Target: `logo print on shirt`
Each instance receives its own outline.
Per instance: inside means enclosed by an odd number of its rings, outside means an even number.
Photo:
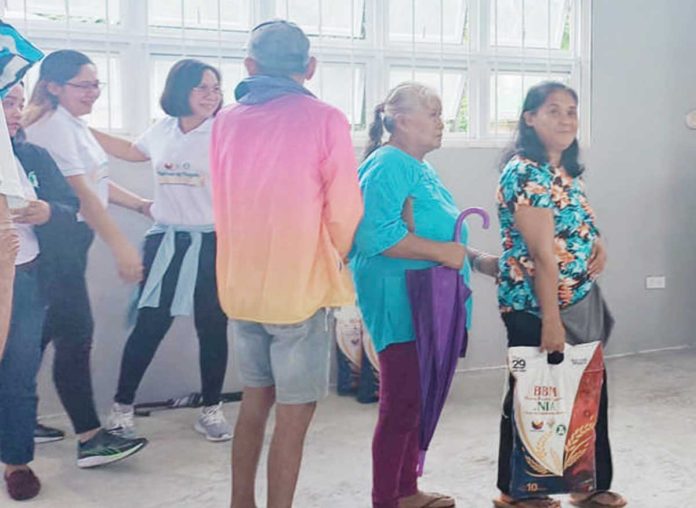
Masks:
[[[37,177],[35,171],[30,171],[27,175],[28,179],[31,184],[35,189],[39,187],[39,182]]]
[[[202,187],[205,183],[205,177],[193,168],[190,162],[186,161],[180,164],[172,162],[166,162],[162,163],[161,167],[157,169],[157,180],[160,185],[181,185],[197,187]]]

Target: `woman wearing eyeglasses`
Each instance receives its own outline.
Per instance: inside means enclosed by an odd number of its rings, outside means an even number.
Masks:
[[[185,59],[176,63],[169,72],[160,102],[161,107],[168,116],[156,123],[133,143],[95,131],[95,135],[105,150],[113,156],[132,162],[151,160],[154,171],[155,191],[151,213],[156,223],[146,236],[144,247],[145,278],[141,284],[136,323],[125,345],[117,390],[109,419],[109,429],[129,437],[135,436],[133,404],[137,389],[162,340],[171,326],[175,316],[193,314],[200,347],[199,362],[201,375],[203,407],[194,428],[208,440],[217,442],[232,439],[232,430],[221,409],[221,395],[228,359],[227,318],[219,305],[216,282],[216,240],[213,223],[212,194],[209,166],[209,149],[212,120],[222,105],[219,70],[195,59]]]
[[[56,287],[62,289],[50,293],[44,329],[44,346],[51,340],[55,347],[54,380],[58,393],[79,439],[77,463],[79,467],[94,467],[126,458],[144,447],[147,440],[125,439],[102,429],[94,404],[90,367],[90,357],[94,325],[85,276],[89,248],[96,232],[112,250],[121,277],[128,282],[138,282],[142,276],[142,265],[137,251],[106,211],[108,202],[147,214],[150,202],[120,187],[109,180],[107,155],[101,148],[81,117],[90,113],[100,94],[100,86],[95,65],[85,54],[71,50],[61,50],[48,55],[41,64],[39,79],[24,114],[27,140],[47,150],[81,201],[78,221],[64,239],[71,263],[66,263]],[[37,425],[35,440],[42,441],[61,439],[63,432]]]

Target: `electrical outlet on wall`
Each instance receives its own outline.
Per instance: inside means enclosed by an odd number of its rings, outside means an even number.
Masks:
[[[646,289],[666,289],[666,276],[647,276],[645,280],[645,285]]]

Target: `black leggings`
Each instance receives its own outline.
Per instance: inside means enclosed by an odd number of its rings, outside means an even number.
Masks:
[[[611,486],[613,471],[611,453],[608,432],[608,410],[607,379],[605,370],[603,384],[600,397],[598,421],[596,427],[595,461],[596,465],[596,490],[600,491],[609,490]],[[498,489],[505,494],[509,494],[511,478],[511,462],[513,443],[513,424],[511,417],[513,402],[514,376],[509,376],[508,390],[505,396],[504,400],[500,426],[500,441],[498,467]],[[503,320],[507,329],[508,347],[524,346],[531,347],[539,347],[541,343],[541,320],[534,315],[524,312],[511,312],[503,314]]]
[[[205,233],[202,240],[194,298],[194,321],[200,345],[199,356],[203,402],[207,406],[219,403],[227,365],[228,352],[227,333],[227,318],[220,306],[218,298],[215,267],[216,257],[216,238],[214,233]],[[138,310],[136,324],[125,345],[121,366],[118,387],[114,400],[123,404],[132,404],[138,387],[160,344],[173,322],[170,310],[183,258],[191,243],[190,234],[177,231],[175,241],[175,253],[162,281],[160,306],[156,308],[145,307]],[[144,254],[145,279],[140,285],[142,290],[164,234],[150,235],[145,239]]]
[[[80,223],[75,226],[75,233],[66,238],[64,259],[58,262],[50,276],[45,289],[48,306],[43,331],[43,351],[51,341],[55,350],[53,370],[53,379],[60,399],[72,423],[75,433],[79,434],[101,427],[94,403],[90,365],[90,360],[94,327],[85,274],[87,265],[88,252],[94,237],[92,230],[84,223]]]

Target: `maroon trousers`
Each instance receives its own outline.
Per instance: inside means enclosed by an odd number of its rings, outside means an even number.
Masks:
[[[379,353],[380,372],[379,415],[372,446],[373,460],[373,489],[372,494],[373,508],[398,508],[398,499],[414,495],[417,491],[417,467],[419,451],[419,431],[421,399],[418,356],[415,342],[411,342],[391,345]]]

